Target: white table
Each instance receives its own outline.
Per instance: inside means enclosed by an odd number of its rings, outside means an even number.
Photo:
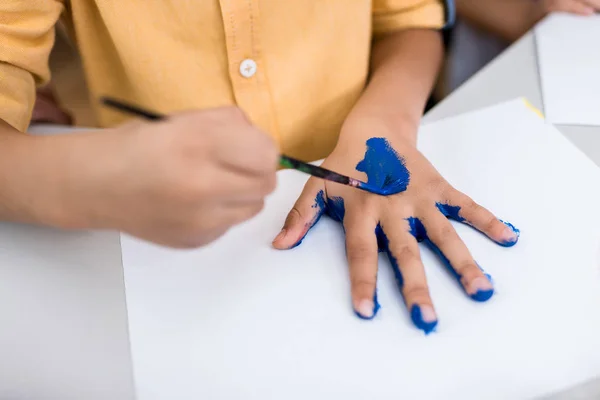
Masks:
[[[424,119],[425,123],[434,121],[494,104],[519,97],[525,97],[536,107],[543,112],[543,103],[541,89],[537,69],[537,61],[534,35],[530,32],[493,61],[429,112]],[[570,126],[557,126],[560,131],[600,167],[600,127]],[[544,398],[544,400],[579,400],[600,399],[600,378],[565,392]]]
[[[130,399],[134,397],[119,239],[116,233],[64,233],[42,228],[0,223],[0,399]],[[429,122],[524,95],[536,106],[543,109],[536,67],[535,47],[532,35],[528,34],[477,75],[431,111],[424,120]],[[578,127],[559,127],[562,132],[600,166],[600,128]],[[572,400],[600,398],[600,379],[546,399],[549,400]],[[520,71],[516,77],[512,71]]]

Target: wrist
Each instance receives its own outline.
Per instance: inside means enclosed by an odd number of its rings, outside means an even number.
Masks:
[[[411,118],[404,118],[400,117],[396,118],[367,117],[353,118],[348,118],[342,127],[339,142],[348,142],[360,144],[362,146],[370,137],[384,137],[392,142],[401,143],[412,146],[416,146],[419,122]]]

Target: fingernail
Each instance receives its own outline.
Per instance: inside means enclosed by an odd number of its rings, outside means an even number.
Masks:
[[[502,220],[500,220],[506,227],[502,235],[500,244],[507,247],[514,246],[512,245],[516,244],[520,236],[520,230],[510,223]]]
[[[437,317],[434,310],[432,306],[426,305],[420,305],[416,304],[412,306],[411,313],[411,318],[415,326],[420,329],[424,331],[425,334],[429,334],[433,331],[437,324]]]
[[[469,291],[470,297],[474,300],[479,302],[483,302],[489,300],[492,296],[494,292],[493,286],[489,279],[485,277],[478,277],[470,283]]]
[[[372,300],[364,299],[359,302],[358,306],[355,310],[357,315],[358,316],[363,319],[369,319],[373,318],[375,309],[375,304]]]
[[[286,229],[282,229],[278,235],[277,235],[273,241],[274,242],[276,242],[284,238],[286,234]]]
[[[595,14],[595,12],[594,8],[590,7],[587,7],[584,12],[585,12],[585,15],[591,15]]]

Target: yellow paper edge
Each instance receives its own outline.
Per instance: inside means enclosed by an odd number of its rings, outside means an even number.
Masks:
[[[539,116],[540,118],[545,119],[545,117],[543,113],[531,103],[528,99],[524,98],[522,98],[522,100],[527,108],[528,108]]]

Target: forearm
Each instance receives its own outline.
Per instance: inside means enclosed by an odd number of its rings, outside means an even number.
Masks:
[[[59,226],[68,226],[66,215],[68,207],[63,200],[67,190],[63,181],[64,175],[60,172],[64,169],[65,153],[59,148],[65,146],[55,146],[51,137],[35,137],[21,133],[4,121],[0,120],[0,221],[6,221]]]
[[[455,0],[458,14],[463,19],[472,25],[481,30],[501,38],[508,42],[514,42],[529,30],[537,21],[543,17],[542,13],[534,0]]]
[[[409,30],[392,34],[374,43],[371,60],[371,75],[370,80],[363,94],[347,118],[346,125],[362,126],[366,132],[376,126],[403,140],[416,141],[416,132],[428,98],[431,92],[441,65],[443,53],[443,45],[440,33],[432,30]],[[342,128],[342,135],[346,134]],[[355,128],[350,132],[357,132]]]

